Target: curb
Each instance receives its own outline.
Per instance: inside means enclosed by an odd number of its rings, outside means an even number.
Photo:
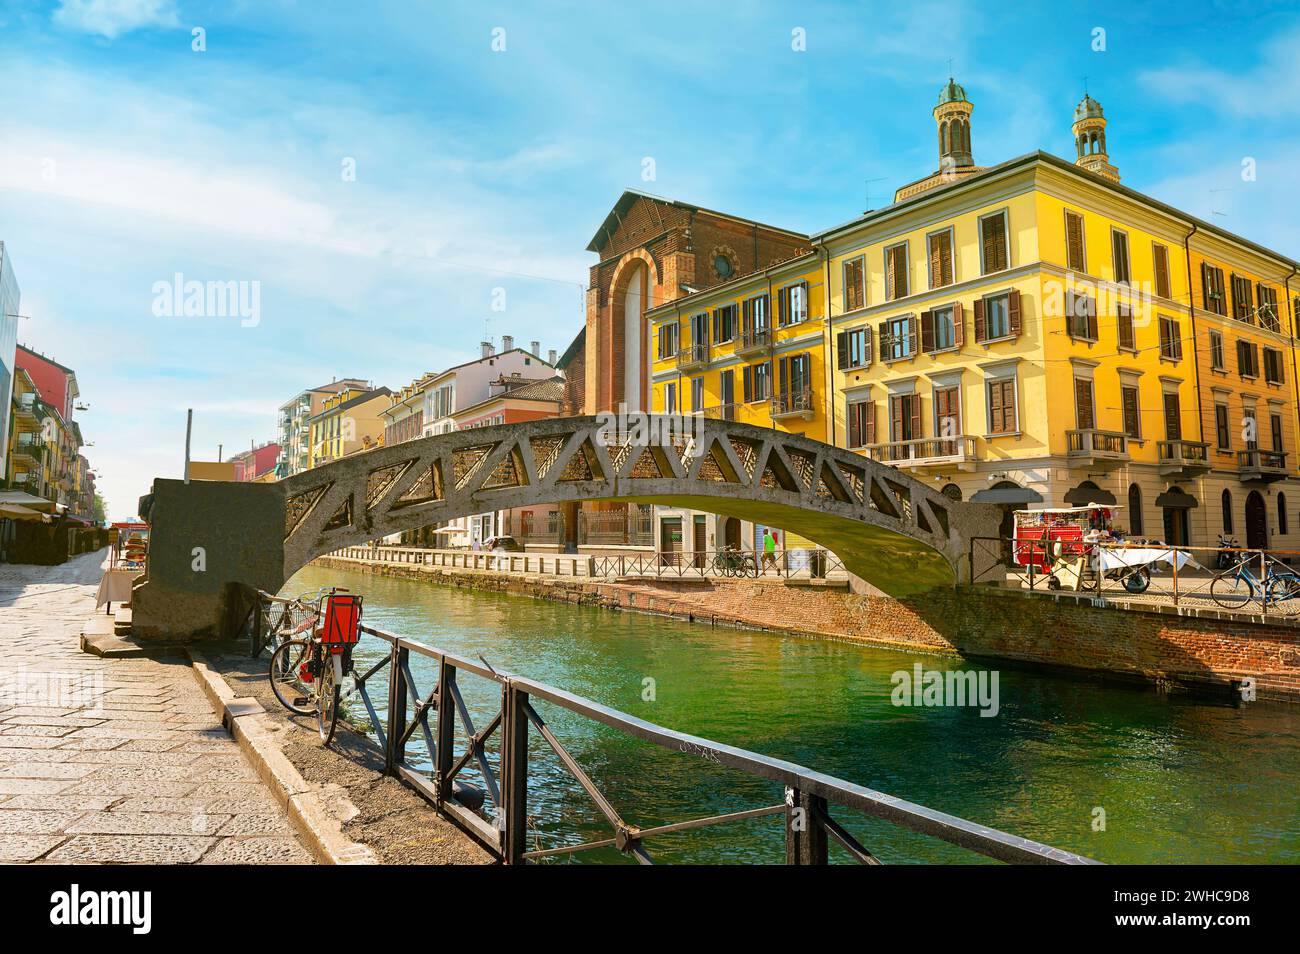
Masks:
[[[222,676],[211,668],[203,654],[195,648],[187,647],[193,673],[213,707],[275,799],[283,808],[319,863],[335,865],[375,865],[379,863],[371,849],[353,841],[343,832],[341,823],[330,809],[330,801],[356,811],[346,799],[339,798],[328,801],[307,782],[279,748],[276,732],[266,725],[266,711],[253,697],[238,697]]]

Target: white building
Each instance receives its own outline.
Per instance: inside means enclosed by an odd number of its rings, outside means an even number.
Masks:
[[[20,293],[13,271],[7,247],[0,240],[0,479],[7,473],[7,450],[9,442],[10,412],[15,366],[17,327],[19,316]]]

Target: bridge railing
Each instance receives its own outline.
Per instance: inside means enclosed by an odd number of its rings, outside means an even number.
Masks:
[[[751,578],[758,579],[847,581],[848,573],[840,559],[832,552],[820,547],[778,549],[768,554],[761,550],[690,550],[636,554],[620,554],[594,557],[593,575],[607,579],[636,577],[662,579],[684,579]]]
[[[1226,610],[1285,619],[1300,617],[1300,573],[1290,565],[1300,561],[1300,551],[1227,547],[1172,546],[1159,542],[1096,543],[1030,538],[973,537],[968,544],[972,583],[988,583],[1030,590],[1076,592],[1131,601]]]
[[[649,844],[660,837],[764,817],[783,819],[786,864],[827,864],[835,844],[853,861],[880,865],[880,860],[837,820],[832,808],[866,815],[1006,863],[1091,864],[1091,859],[956,817],[789,762],[663,727],[547,684],[496,669],[483,659],[474,660],[373,627],[362,626],[363,634],[387,644],[387,653],[364,673],[355,676],[354,693],[364,702],[372,732],[384,751],[385,771],[408,783],[446,817],[454,820],[500,861],[515,865],[611,847],[643,864],[653,863]],[[606,796],[597,777],[599,766],[585,767],[543,713],[551,708],[600,724],[647,743],[772,783],[781,799],[749,808],[644,828],[632,823]],[[568,778],[594,803],[609,836],[578,843],[548,844],[530,819],[530,769],[541,757],[530,752],[534,746],[558,759]],[[485,682],[495,700],[487,714],[472,711],[460,686],[466,678]],[[381,673],[388,675],[384,718],[380,716],[367,686]],[[432,686],[419,684],[411,656],[421,657],[437,669]],[[425,769],[410,759],[411,745],[424,756]],[[261,592],[263,603],[285,601]],[[578,731],[575,738],[589,738],[589,731]],[[474,774],[469,784],[460,776]]]

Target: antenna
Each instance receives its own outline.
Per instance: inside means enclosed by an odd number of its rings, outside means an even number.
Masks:
[[[872,182],[885,181],[886,177],[876,177],[863,180],[866,187],[865,194],[866,213],[872,211],[871,204],[871,191],[870,186]]]

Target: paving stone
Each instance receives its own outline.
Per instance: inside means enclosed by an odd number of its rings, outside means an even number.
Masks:
[[[243,814],[281,813],[281,808],[268,792],[263,791],[251,796],[220,796],[204,795],[199,797],[191,796],[177,798],[171,797],[138,796],[125,798],[114,807],[114,811],[139,812],[178,812],[203,810],[216,814],[236,815]]]
[[[282,814],[266,812],[238,814],[231,817],[216,833],[220,837],[259,836],[292,836],[292,828]]]
[[[54,794],[69,788],[73,781],[64,779],[26,779],[0,778],[0,794],[14,795],[23,794]]]
[[[14,835],[0,838],[0,863],[24,863],[36,860],[59,844],[65,838],[60,835]]]
[[[4,801],[0,802],[0,808],[44,811],[89,812],[105,811],[115,802],[120,800],[121,796],[58,793],[58,794],[24,795],[5,796]]]
[[[81,816],[81,812],[40,811],[12,809],[0,806],[0,835],[7,836],[0,841],[6,841],[8,835],[30,835],[59,833]]]
[[[0,785],[6,779],[20,778],[25,779],[66,779],[77,780],[98,770],[98,765],[85,765],[68,762],[56,763],[31,763],[17,764],[7,763],[0,767]]]
[[[0,749],[50,749],[58,747],[62,740],[58,737],[45,736],[13,735],[0,732]]]
[[[214,834],[232,817],[224,814],[212,814],[202,811],[185,813],[167,812],[133,813],[120,811],[112,812],[101,811],[87,814],[66,829],[69,834],[206,835]]]
[[[221,839],[215,847],[203,857],[202,864],[310,864],[312,860],[305,850],[291,837],[252,837]]]
[[[92,862],[117,863],[183,864],[196,862],[214,842],[214,838],[187,836],[90,835],[77,835],[47,855],[47,860],[62,863]]]
[[[119,779],[91,779],[83,780],[64,790],[67,794],[94,794],[124,796],[148,795],[164,797],[181,797],[189,795],[197,786],[192,782]]]

